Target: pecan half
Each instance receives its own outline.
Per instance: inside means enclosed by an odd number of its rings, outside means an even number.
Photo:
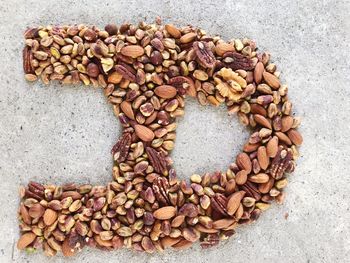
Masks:
[[[135,82],[136,78],[135,73],[127,65],[123,65],[119,64],[115,66],[115,70],[122,75],[124,79],[134,82]]]
[[[44,193],[45,189],[44,186],[38,183],[34,182],[31,181],[28,185],[28,186],[25,190],[25,197],[33,198],[39,200],[39,201],[43,199],[44,199],[45,195]]]
[[[194,83],[192,79],[188,77],[181,76],[177,76],[172,78],[171,78],[168,83],[170,85],[176,88],[177,89],[179,94],[182,95],[186,94],[186,91],[191,88],[195,89],[194,88]]]
[[[154,193],[157,200],[162,206],[167,205],[169,204],[169,200],[168,196],[169,190],[169,184],[167,179],[163,177],[157,177],[153,182],[152,188],[153,188]]]
[[[113,147],[111,151],[112,155],[114,156],[114,160],[120,163],[125,161],[128,155],[131,142],[131,134],[129,133],[124,133],[120,139],[118,141]]]
[[[256,200],[260,200],[261,199],[261,195],[258,189],[255,184],[249,181],[248,180],[245,184],[240,187],[242,190],[246,192],[246,197],[252,197]]]
[[[227,67],[232,69],[233,70],[243,69],[244,70],[252,70],[254,69],[254,65],[252,60],[249,58],[239,53],[235,52],[226,52],[223,57],[224,57],[221,67],[218,68],[225,67]]]
[[[35,72],[32,66],[31,62],[33,58],[33,55],[31,50],[30,47],[26,46],[23,50],[23,67],[24,71],[26,74]]]
[[[193,43],[193,47],[195,51],[198,61],[204,68],[213,68],[215,65],[216,60],[211,50],[206,42],[197,41]]]
[[[220,240],[218,232],[213,234],[207,234],[200,243],[201,247],[205,249],[208,248],[218,245]]]
[[[147,153],[151,163],[157,173],[159,173],[163,174],[167,173],[167,163],[166,158],[164,153],[156,150],[150,147],[147,147],[146,150]]]
[[[222,194],[216,193],[211,199],[211,205],[213,209],[214,210],[220,214],[224,216],[228,216],[226,206],[227,208],[227,202],[228,202],[226,197]]]
[[[280,147],[275,157],[272,162],[269,172],[273,178],[278,179],[282,178],[283,175],[287,168],[290,169],[290,167],[292,159],[292,154],[291,150],[287,149],[282,149],[284,148]]]
[[[39,33],[38,35],[39,29],[37,28],[29,28],[25,31],[24,36],[24,38],[27,39],[33,39],[39,37]]]

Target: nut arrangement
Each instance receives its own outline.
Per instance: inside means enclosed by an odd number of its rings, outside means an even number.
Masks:
[[[36,81],[39,77],[46,85],[52,80],[57,80],[64,84],[76,84],[81,83],[101,88],[110,103],[123,128],[122,135],[111,151],[114,161],[113,180],[105,186],[77,185],[73,183],[59,186],[30,182],[27,187],[20,188],[21,200],[19,211],[21,235],[16,247],[30,252],[42,247],[46,255],[53,256],[60,250],[66,256],[72,256],[86,245],[106,250],[126,247],[150,253],[168,248],[185,249],[198,240],[203,248],[212,247],[235,233],[235,227],[255,221],[264,210],[268,209],[272,201],[282,203],[285,196],[283,189],[287,184],[286,173],[293,172],[298,154],[298,146],[302,144],[302,137],[297,130],[301,119],[292,116],[292,105],[287,96],[288,87],[280,82],[278,72],[268,53],[259,53],[254,42],[248,39],[225,41],[218,37],[209,37],[203,30],[189,26],[178,28],[173,25],[146,24],[141,22],[138,26],[123,24],[119,27],[113,24],[107,25],[104,30],[83,25],[38,27],[29,29],[25,32],[25,47],[23,51],[23,62],[25,77],[28,81]],[[251,128],[252,132],[248,140],[227,171],[192,175],[189,181],[177,179],[169,154],[175,146],[177,118],[183,116],[186,95],[196,98],[201,105],[214,105],[226,104],[229,114],[236,114],[243,125]]]

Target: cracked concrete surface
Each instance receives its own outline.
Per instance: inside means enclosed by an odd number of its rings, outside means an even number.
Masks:
[[[304,140],[296,171],[289,179],[288,194],[285,204],[281,206],[274,205],[254,224],[239,228],[236,235],[218,247],[203,251],[197,246],[181,252],[172,251],[151,255],[135,253],[125,249],[108,253],[92,249],[86,249],[75,257],[67,260],[58,255],[49,262],[211,262],[224,262],[347,262],[350,256],[349,163],[350,120],[349,116],[350,96],[349,82],[350,4],[347,0],[299,1],[261,1],[143,1],[70,1],[0,0],[0,55],[1,59],[0,88],[0,174],[1,178],[0,243],[0,262],[46,262],[47,258],[41,253],[29,255],[19,251],[13,245],[18,237],[16,213],[18,205],[17,187],[31,180],[60,184],[74,181],[83,183],[102,184],[110,180],[111,162],[109,151],[119,134],[119,126],[100,90],[80,86],[70,87],[55,84],[45,87],[41,83],[29,84],[23,78],[21,52],[23,45],[22,33],[27,26],[70,23],[87,23],[102,26],[110,22],[120,23],[126,21],[134,23],[144,19],[150,23],[158,14],[164,21],[182,25],[191,24],[204,28],[209,34],[219,34],[226,39],[247,36],[257,41],[259,47],[272,53],[272,57],[282,72],[282,77],[290,86],[290,95],[296,114],[303,117],[301,129]],[[188,99],[186,115],[180,122],[173,159],[178,172],[182,178],[187,178],[191,173],[224,169],[234,157],[248,136],[248,132],[239,125],[236,118],[227,116],[224,109],[201,107],[195,102]]]

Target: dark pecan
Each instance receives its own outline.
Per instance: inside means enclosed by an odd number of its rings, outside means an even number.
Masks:
[[[37,28],[30,28],[26,30],[24,34],[24,38],[27,39],[33,39],[39,37],[39,33],[38,35],[39,29]]]
[[[25,196],[28,197],[34,198],[40,201],[40,200],[44,199],[45,195],[44,193],[45,189],[44,186],[38,183],[34,182],[30,182],[28,185],[28,187],[25,191]]]
[[[33,58],[33,55],[31,50],[27,45],[23,50],[23,65],[24,71],[26,74],[35,72],[32,66],[31,62]]]
[[[215,65],[216,61],[215,57],[212,52],[209,46],[206,42],[197,41],[193,43],[193,47],[195,51],[198,61],[204,68],[213,68]]]
[[[169,194],[169,184],[167,179],[163,177],[157,177],[153,182],[153,183],[152,187],[156,198],[160,205],[168,205],[169,203],[168,192]]]
[[[223,57],[224,58],[221,65],[218,67],[227,67],[232,69],[235,70],[241,69],[246,70],[252,70],[254,69],[254,65],[253,61],[249,58],[239,53],[235,52],[226,52]]]
[[[111,151],[114,157],[114,161],[115,160],[120,163],[125,161],[128,155],[131,142],[131,134],[129,133],[124,133],[120,139],[118,141],[113,147]]]
[[[168,83],[169,85],[173,86],[177,89],[179,94],[182,95],[186,94],[186,92],[191,86],[194,90],[194,83],[192,79],[188,77],[181,76],[178,76],[171,78]]]
[[[246,192],[246,197],[252,197],[256,200],[260,200],[261,199],[261,195],[256,185],[253,183],[249,181],[248,180],[245,184],[240,187],[242,190]]]
[[[226,208],[227,206],[227,201],[228,201],[226,197],[222,194],[216,193],[211,199],[211,205],[213,209],[214,210],[220,214],[224,216],[228,216]]]
[[[146,150],[147,153],[151,163],[154,168],[155,172],[163,174],[167,173],[167,164],[166,157],[164,153],[156,150],[150,147],[147,147]]]
[[[203,239],[200,244],[203,249],[204,247],[204,249],[212,247],[218,245],[220,240],[218,232],[213,234],[207,234]]]
[[[287,168],[290,169],[290,167],[292,160],[292,154],[291,150],[287,149],[283,149],[282,147],[279,147],[279,149],[277,153],[272,162],[269,172],[272,177],[278,180],[278,179],[282,178],[283,175]]]
[[[123,65],[119,64],[115,66],[115,70],[122,75],[124,79],[134,82],[136,79],[135,73],[133,73],[133,72],[130,68],[125,65]]]

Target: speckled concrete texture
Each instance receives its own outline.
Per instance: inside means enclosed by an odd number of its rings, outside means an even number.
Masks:
[[[45,262],[49,260],[41,253],[29,255],[17,250],[14,245],[18,237],[16,213],[19,201],[17,191],[20,184],[24,184],[31,180],[61,184],[67,182],[103,184],[109,181],[111,172],[110,148],[119,136],[120,128],[100,90],[80,86],[70,87],[55,84],[45,87],[41,83],[29,84],[23,78],[21,52],[23,45],[22,33],[27,26],[70,23],[82,23],[95,24],[101,27],[110,22],[120,23],[126,21],[136,23],[141,20],[153,21],[158,14],[164,21],[180,25],[193,24],[203,28],[210,34],[218,34],[227,39],[246,36],[256,40],[259,47],[272,53],[273,58],[290,88],[290,97],[294,104],[296,114],[304,117],[301,129],[304,140],[296,171],[290,178],[287,190],[288,196],[284,205],[280,206],[275,205],[254,224],[240,228],[235,236],[218,247],[202,251],[198,245],[185,251],[166,251],[160,254],[149,255],[132,252],[125,249],[108,253],[92,249],[86,249],[74,258],[65,259],[59,255],[49,262],[274,262],[348,262],[350,257],[350,178],[349,174],[350,126],[349,50],[350,46],[350,4],[348,0],[276,1],[271,0],[245,1],[131,1],[74,1],[70,0],[50,1],[16,0],[12,1],[0,0],[0,173],[1,178],[0,213],[0,262]],[[228,117],[224,110],[198,106],[196,102],[188,100],[186,116],[180,121],[175,150],[172,155],[179,175],[186,179],[191,173],[225,169],[248,137],[248,132],[240,126],[235,117]]]

